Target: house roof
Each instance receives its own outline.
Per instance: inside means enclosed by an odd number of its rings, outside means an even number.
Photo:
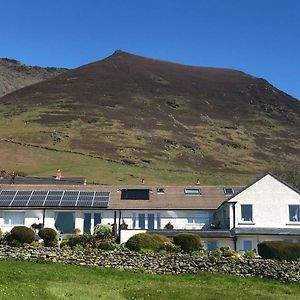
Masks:
[[[249,228],[243,227],[237,227],[231,230],[236,235],[299,235],[300,237],[300,228],[271,228],[255,227]]]
[[[53,191],[57,190],[74,191],[81,191],[110,192],[110,197],[108,209],[122,209],[126,210],[137,209],[162,209],[166,210],[170,209],[185,210],[191,209],[192,210],[201,209],[214,210],[218,208],[220,204],[224,202],[229,196],[224,194],[224,186],[140,186],[112,186],[90,185],[27,185],[7,184],[5,185],[0,185],[0,190],[6,190],[13,191],[18,190],[22,191],[35,190],[46,190]],[[121,200],[121,189],[150,189],[150,200]],[[201,195],[186,195],[183,190],[187,188],[201,188]],[[157,193],[157,188],[164,188],[164,194]],[[239,190],[243,187],[237,186],[232,186],[235,192]],[[75,207],[71,207],[72,210]]]
[[[59,179],[56,179],[55,176],[47,176],[49,177],[43,176],[15,176],[14,179],[11,175],[6,177],[0,177],[0,185],[3,184],[30,185],[28,184],[35,185],[81,185],[85,184],[85,177],[79,176],[66,177],[64,176]]]

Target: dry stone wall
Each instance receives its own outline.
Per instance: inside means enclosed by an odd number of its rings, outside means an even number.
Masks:
[[[149,253],[145,254],[127,251],[114,251],[92,250],[87,251],[77,250],[61,250],[53,248],[46,248],[42,247],[32,248],[17,248],[6,246],[0,246],[0,259],[11,259],[50,262],[78,265],[98,267],[114,268],[123,270],[140,271],[156,274],[172,274],[195,273],[203,271],[235,275],[245,277],[256,276],[262,278],[267,278],[279,280],[283,282],[300,283],[300,261],[290,262],[282,262],[274,260],[250,259],[240,260],[242,259],[227,259],[223,258],[215,260],[212,260],[205,256],[193,256],[182,254],[163,254]]]

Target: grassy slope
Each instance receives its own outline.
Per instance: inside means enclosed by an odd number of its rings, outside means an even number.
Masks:
[[[10,261],[0,261],[0,268],[1,279],[0,286],[0,295],[1,299],[114,299],[193,299],[299,299],[300,285],[282,284],[275,281],[252,278],[243,278],[205,273],[201,273],[193,275],[168,276],[131,273],[108,269],[96,269],[83,267],[54,264],[44,264]]]

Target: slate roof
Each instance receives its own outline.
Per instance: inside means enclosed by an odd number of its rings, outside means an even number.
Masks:
[[[200,209],[215,210],[230,196],[224,194],[223,186],[140,186],[118,186],[84,185],[65,185],[61,184],[53,185],[16,185],[18,184],[2,185],[0,184],[0,190],[20,190],[24,191],[29,190],[57,190],[92,191],[97,191],[110,192],[110,200],[108,209],[123,210],[141,209],[178,210],[196,210]],[[121,200],[121,189],[150,189],[150,200]],[[184,188],[200,188],[203,193],[200,195],[184,195]],[[164,194],[157,193],[157,189],[162,187],[166,190]],[[236,191],[240,190],[243,187],[231,186]]]
[[[237,228],[232,229],[233,234],[238,235],[300,235],[300,228],[272,228],[254,227],[250,228],[242,227],[244,228],[239,227],[235,227]]]

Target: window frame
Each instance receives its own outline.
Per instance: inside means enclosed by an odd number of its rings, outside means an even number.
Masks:
[[[202,192],[200,188],[184,188],[184,195],[189,196],[195,196],[202,195]],[[190,192],[192,191],[198,191],[196,192]]]
[[[242,204],[240,205],[241,209],[241,221],[244,222],[253,222],[253,205],[251,204]],[[247,207],[251,208],[251,218],[244,218],[243,215],[243,208],[246,208]]]
[[[25,225],[25,212],[13,211],[8,211],[4,212],[4,226],[10,226],[21,225]],[[14,215],[12,214],[17,214],[22,215],[23,223],[5,222],[9,219],[13,219],[8,217],[10,215]]]
[[[253,251],[253,241],[251,240],[243,240],[243,251],[246,251],[244,252],[249,251]],[[252,245],[250,247],[246,247],[246,245],[245,247],[246,243],[250,243]],[[246,249],[247,248],[249,249]]]
[[[289,213],[289,222],[300,222],[300,205],[298,204],[290,204],[288,205]],[[297,217],[294,220],[292,215],[291,212],[291,208],[294,207],[296,208],[295,215],[293,215]]]

